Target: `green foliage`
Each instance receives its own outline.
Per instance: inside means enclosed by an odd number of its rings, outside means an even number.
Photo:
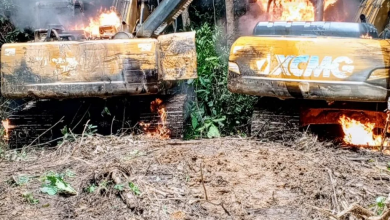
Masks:
[[[5,43],[21,42],[25,42],[32,39],[33,35],[32,31],[28,29],[22,30],[16,28],[7,18],[3,17],[0,14],[0,47]]]
[[[59,141],[58,144],[62,144],[61,143],[66,141],[70,142],[77,141],[75,140],[83,135],[81,135],[72,133],[72,130],[66,126],[65,126],[61,129],[62,137],[62,141]],[[95,125],[88,124],[86,128],[85,127],[85,131],[84,135],[87,136],[92,136],[96,134],[97,130],[97,126]]]
[[[35,205],[39,203],[39,200],[34,198],[32,193],[27,192],[22,194],[23,198],[25,198],[26,202],[31,203],[29,204]]]
[[[109,107],[106,107],[102,110],[101,115],[103,118],[104,116],[104,114],[111,116],[111,114],[108,108]]]
[[[21,175],[23,176],[18,176],[15,180],[17,186],[27,185],[30,180],[30,177],[28,176]]]
[[[86,188],[86,191],[89,193],[94,193],[96,189],[96,185],[94,184],[91,185]]]
[[[114,186],[114,190],[115,189],[119,191],[123,191],[124,189],[123,190],[124,186],[123,184],[118,184]]]
[[[386,198],[382,196],[378,196],[380,197],[377,197],[376,201],[377,211],[377,215],[381,215],[384,210],[386,203],[385,205]]]
[[[140,195],[141,193],[138,187],[138,185],[137,187],[134,183],[130,182],[129,181],[129,186],[131,190],[132,190],[135,195]]]
[[[88,125],[85,131],[85,135],[90,136],[92,136],[96,134],[97,130],[97,126],[95,125],[88,124]]]
[[[50,172],[46,175],[45,175],[43,179],[44,183],[41,189],[40,188],[41,192],[49,194],[49,195],[64,194],[76,195],[77,193],[72,187],[69,183],[65,182],[64,178],[65,174],[59,174],[52,172]]]
[[[217,137],[239,133],[246,132],[246,126],[254,105],[256,98],[249,96],[230,93],[227,87],[228,59],[229,53],[229,49],[226,45],[222,31],[217,28],[213,28],[206,23],[197,30],[196,40],[198,67],[198,79],[187,82],[194,86],[197,97],[197,102],[192,105],[191,114],[191,122],[192,128],[189,135],[193,137],[200,137],[207,136],[208,138]]]

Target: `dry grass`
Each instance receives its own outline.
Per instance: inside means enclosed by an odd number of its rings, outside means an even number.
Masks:
[[[32,147],[24,149],[24,153],[9,151],[0,163],[0,219],[196,219],[329,219],[329,213],[337,214],[356,202],[365,207],[372,205],[378,196],[387,196],[390,191],[390,175],[386,167],[387,157],[369,151],[341,149],[332,144],[320,143],[313,136],[304,135],[289,147],[274,143],[263,143],[249,139],[231,138],[191,141],[161,141],[140,136],[108,137],[91,137],[87,136],[72,143],[67,142],[54,149],[41,149]],[[66,174],[67,170],[75,173],[75,177],[66,179],[78,192],[77,196],[48,195],[40,192],[41,183],[39,178],[49,171]],[[35,205],[29,204],[21,194],[29,191],[40,203]],[[26,185],[19,186],[15,184],[18,179],[29,175],[30,179]],[[128,187],[130,182],[139,188],[140,196]],[[92,194],[85,189],[94,184],[98,186]],[[119,184],[123,184],[123,192],[113,188]]]

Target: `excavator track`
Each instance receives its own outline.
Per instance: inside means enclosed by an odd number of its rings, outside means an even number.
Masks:
[[[25,106],[25,107],[18,111],[16,111],[7,118],[11,127],[8,130],[8,137],[7,141],[10,149],[31,145],[42,145],[49,144],[52,139],[53,135],[51,128],[53,124],[53,113],[49,110],[40,108],[43,103],[42,101],[29,101]]]
[[[169,96],[164,96],[156,97],[162,99],[163,103],[161,104],[165,107],[166,113],[166,120],[164,124],[169,131],[169,137],[173,139],[179,139],[183,138],[184,132],[184,126],[186,119],[186,104],[188,99],[188,95],[184,94],[178,94]],[[140,122],[147,123],[149,124],[148,128],[145,132],[155,132],[158,128],[158,127],[163,125],[161,118],[158,113],[150,111],[150,105],[151,101],[144,103],[142,109],[145,109],[140,115]]]
[[[288,143],[288,141],[292,141],[296,138],[299,131],[299,105],[288,100],[283,101],[273,98],[259,98],[258,102],[255,106],[251,119],[250,128],[250,135],[255,138],[259,140],[266,141],[272,141],[279,142]]]

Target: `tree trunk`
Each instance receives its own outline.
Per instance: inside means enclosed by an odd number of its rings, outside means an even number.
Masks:
[[[232,0],[225,0],[226,14],[226,21],[227,39],[228,37],[227,42],[228,46],[230,46],[233,44],[235,32],[234,21],[234,1]]]
[[[187,30],[187,28],[190,24],[190,20],[189,16],[188,7],[183,11],[182,15],[183,27],[184,30]]]

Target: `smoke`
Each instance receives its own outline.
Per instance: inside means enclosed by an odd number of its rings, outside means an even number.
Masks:
[[[96,15],[100,9],[110,8],[114,0],[78,0],[83,3],[84,11],[82,14],[79,8],[72,5],[73,0],[10,0],[15,7],[10,12],[10,18],[13,24],[20,29],[29,28],[46,28],[48,24],[61,24],[65,26],[73,26],[78,24],[87,22],[92,17],[96,16]]]
[[[263,5],[260,0],[256,0],[258,1],[254,3],[250,3],[251,1],[247,2],[247,11],[244,15],[239,18],[238,23],[238,31],[240,35],[252,35],[254,29],[257,23],[263,21],[268,21],[269,15],[267,14],[267,10]],[[359,0],[337,0],[334,4],[329,6],[324,13],[324,20],[327,21],[353,22],[355,22],[356,11],[358,10],[359,4]]]
[[[262,4],[259,1],[255,3],[247,3],[247,10],[246,14],[240,17],[238,23],[239,23],[238,32],[242,35],[252,35],[253,30],[257,23],[261,21],[267,21],[266,7],[265,9]]]
[[[355,22],[356,12],[358,11],[359,5],[360,4],[358,0],[338,0],[337,2],[332,5],[330,5],[327,9],[324,14],[324,20],[327,21],[336,21],[351,22]]]

